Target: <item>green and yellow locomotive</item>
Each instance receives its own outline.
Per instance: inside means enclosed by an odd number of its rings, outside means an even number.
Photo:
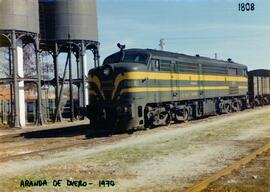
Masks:
[[[202,57],[198,55],[194,56],[162,51],[147,49],[120,49],[122,50],[109,56],[105,59],[102,66],[89,71],[89,97],[88,116],[90,123],[93,127],[99,127],[129,130],[165,125],[174,122],[186,121],[192,118],[198,118],[215,114],[241,110],[248,105],[247,93],[248,89],[247,69],[246,65],[238,64],[229,59],[228,61],[218,60]]]

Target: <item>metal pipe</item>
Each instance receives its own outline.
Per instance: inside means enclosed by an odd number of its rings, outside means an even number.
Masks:
[[[98,48],[94,48],[96,49],[92,49],[94,50],[92,51],[94,55],[94,67],[98,67],[100,65],[99,58],[100,58]]]
[[[100,65],[100,59],[99,50],[97,48],[97,62],[98,68]]]
[[[13,89],[14,83],[12,83],[12,80],[9,84],[10,90],[10,98],[9,113],[9,118],[8,116],[9,121],[9,123],[8,121],[9,126],[13,126],[12,121],[13,123],[14,112],[13,93]],[[9,75],[11,78],[13,74],[12,73],[13,68],[12,67],[12,48],[9,47]]]
[[[54,123],[57,119],[59,115],[61,119],[60,108],[61,101],[60,103],[62,96],[63,88],[65,80],[67,66],[69,62],[69,58],[67,55],[67,57],[64,70],[63,79],[61,86],[59,95],[58,100],[57,106],[56,109],[56,113],[54,121]]]
[[[59,97],[59,86],[58,69],[58,57],[59,53],[58,44],[56,41],[55,44],[54,48],[55,48],[53,55],[54,69],[54,76],[56,81],[55,90],[55,106],[56,108],[58,106],[60,102]],[[55,115],[56,121],[62,121],[62,117],[60,112],[58,116],[57,113],[57,109],[55,108]]]
[[[81,65],[80,67],[81,63],[80,54],[81,51],[80,50],[76,52],[76,57],[77,71],[77,79],[80,79],[80,69]],[[81,83],[77,84],[77,91],[78,97],[79,107],[80,105],[81,100],[82,98],[80,96],[80,91],[81,87],[80,84]]]
[[[96,49],[94,49],[92,50],[94,57],[94,66],[96,69],[97,65],[97,60]]]

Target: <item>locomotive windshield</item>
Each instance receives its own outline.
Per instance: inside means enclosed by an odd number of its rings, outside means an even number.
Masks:
[[[138,63],[147,64],[149,56],[148,55],[148,54],[143,53],[139,52],[127,51],[122,51],[124,52],[119,52],[114,54],[110,56],[105,59],[103,65],[108,64],[124,62],[125,63]]]

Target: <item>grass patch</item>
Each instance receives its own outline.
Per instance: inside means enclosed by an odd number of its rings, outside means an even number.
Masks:
[[[193,143],[202,143],[217,142],[237,135],[244,130],[254,126],[261,125],[265,125],[269,124],[270,120],[270,113],[255,115],[254,118],[243,121],[236,120],[228,122],[222,125],[211,125],[202,131],[203,130],[196,130],[191,133],[187,135],[185,134],[178,136],[173,136],[169,138],[163,138],[157,141],[148,142],[131,146],[122,147],[108,151],[99,153],[94,156],[87,158],[87,163],[95,162],[100,165],[105,165],[109,164],[120,168],[125,169],[135,164],[139,163],[155,158],[161,158],[169,154],[173,154],[178,153],[185,154],[185,152],[192,151],[196,146],[190,144]],[[191,150],[190,148],[194,148]]]

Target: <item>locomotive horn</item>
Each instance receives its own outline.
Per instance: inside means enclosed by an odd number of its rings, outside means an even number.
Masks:
[[[120,43],[117,43],[117,47],[122,51],[124,48],[125,50],[125,45],[121,45]]]

